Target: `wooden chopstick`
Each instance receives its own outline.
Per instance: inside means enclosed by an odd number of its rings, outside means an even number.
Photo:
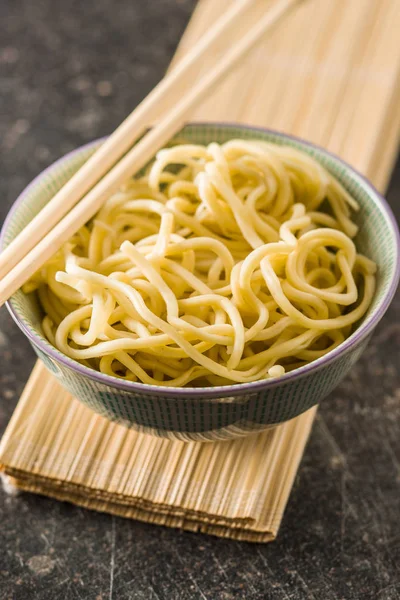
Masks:
[[[4,277],[56,224],[99,180],[133,145],[154,119],[161,102],[164,110],[168,109],[170,92],[177,86],[181,86],[192,72],[204,59],[206,54],[212,50],[213,45],[225,35],[232,26],[242,18],[256,0],[235,0],[227,11],[187,54],[185,58],[167,75],[160,82],[74,175],[39,213],[7,247],[0,255],[0,278]]]
[[[91,176],[98,182],[64,217],[64,205],[59,205],[61,220],[57,218],[58,223],[28,252],[21,259],[3,278],[0,284],[0,306],[38,270],[75,232],[94,216],[108,196],[116,191],[122,183],[147,164],[157,151],[171,139],[182,127],[190,112],[260,39],[266,31],[277,23],[299,0],[281,0],[266,12],[259,20],[240,40],[217,61],[212,70],[205,74],[165,115],[153,129],[148,133],[106,174],[96,165],[96,173]]]

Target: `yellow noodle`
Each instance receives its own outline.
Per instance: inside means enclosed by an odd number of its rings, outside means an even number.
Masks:
[[[145,173],[129,181],[105,203],[94,219],[79,231],[23,288],[26,293],[37,291],[44,312],[43,331],[51,343],[68,356],[111,376],[160,386],[223,385],[279,377],[286,372],[318,358],[340,345],[367,311],[375,290],[375,263],[358,253],[352,240],[358,230],[350,214],[359,207],[354,199],[317,161],[293,148],[257,141],[231,140],[224,144],[181,145],[161,150]]]

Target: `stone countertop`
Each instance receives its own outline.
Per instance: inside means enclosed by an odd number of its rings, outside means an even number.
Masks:
[[[399,523],[400,471],[400,384],[399,361],[400,333],[400,297],[398,293],[369,347],[350,375],[323,403],[291,495],[277,542],[267,545],[254,545],[177,531],[100,514],[33,495],[8,496],[0,490],[0,600],[48,599],[173,600],[199,599],[346,600],[394,600],[400,598],[400,528]],[[24,186],[56,158],[92,139],[108,134],[157,82],[167,66],[196,2],[192,0],[84,0],[1,0],[0,13],[0,222]],[[3,308],[0,312],[0,434],[4,430],[35,360],[31,347]],[[390,187],[389,201],[400,216],[400,169],[398,165]]]

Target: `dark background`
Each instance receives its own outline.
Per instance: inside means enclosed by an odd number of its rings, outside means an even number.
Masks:
[[[366,353],[350,375],[322,405],[289,502],[278,540],[270,545],[252,545],[123,520],[32,495],[8,496],[0,489],[0,600],[13,599],[207,600],[214,599],[330,600],[351,599],[397,600],[400,596],[400,435],[400,383],[398,350],[400,346],[400,298],[398,294]],[[62,0],[0,0],[0,222],[26,184],[55,159],[83,143],[111,132],[162,76],[193,9],[195,0]],[[34,353],[3,307],[0,311],[0,434],[4,430],[34,362]],[[388,198],[399,216],[400,167],[396,168]]]

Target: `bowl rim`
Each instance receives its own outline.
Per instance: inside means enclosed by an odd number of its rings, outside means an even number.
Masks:
[[[49,343],[45,344],[23,321],[10,301],[6,302],[7,309],[18,326],[34,346],[55,361],[61,363],[83,377],[91,379],[100,384],[115,388],[121,391],[147,395],[160,395],[178,400],[186,398],[219,399],[252,394],[292,382],[318,371],[350,351],[369,336],[388,308],[394,296],[400,277],[400,235],[396,219],[388,202],[369,180],[356,169],[334,153],[303,138],[272,129],[233,122],[213,121],[186,122],[184,127],[230,129],[239,129],[272,135],[310,148],[335,160],[354,176],[359,179],[368,190],[380,203],[382,212],[392,230],[396,259],[389,288],[372,314],[368,322],[362,324],[344,341],[335,348],[323,356],[278,378],[242,383],[236,383],[222,386],[192,387],[175,387],[159,386],[137,382],[126,381],[91,369],[68,357]],[[0,249],[2,249],[6,232],[15,212],[24,201],[26,197],[44,176],[68,159],[99,144],[106,139],[106,136],[85,144],[67,153],[52,163],[32,180],[19,195],[12,205],[3,223],[0,234]]]

